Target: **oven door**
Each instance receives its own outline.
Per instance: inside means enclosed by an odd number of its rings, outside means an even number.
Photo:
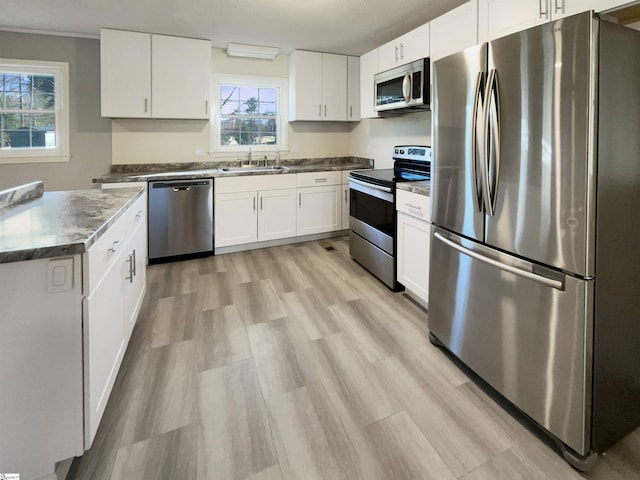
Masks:
[[[350,188],[350,229],[354,232],[390,255],[394,257],[395,214],[393,188],[381,186],[350,178],[349,184]]]

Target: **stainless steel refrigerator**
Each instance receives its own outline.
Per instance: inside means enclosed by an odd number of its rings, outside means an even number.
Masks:
[[[640,60],[640,33],[605,22],[588,12],[523,31],[455,54],[434,62],[434,152],[429,325],[432,340],[442,344],[485,381],[549,433],[575,467],[587,470],[596,456],[640,425]]]

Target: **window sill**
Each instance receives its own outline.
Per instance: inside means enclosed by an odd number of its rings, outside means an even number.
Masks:
[[[60,155],[56,156],[28,156],[18,157],[4,156],[0,156],[0,164],[21,164],[44,163],[60,163],[69,162],[71,158],[71,155]]]

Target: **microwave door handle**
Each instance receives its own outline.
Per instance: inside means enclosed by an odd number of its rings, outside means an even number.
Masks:
[[[404,76],[402,86],[402,90],[405,102],[407,102],[408,103],[411,99],[411,90],[412,92],[411,83],[412,77],[410,73],[408,73]]]

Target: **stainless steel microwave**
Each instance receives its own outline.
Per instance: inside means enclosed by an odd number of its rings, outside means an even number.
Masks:
[[[399,113],[418,110],[430,110],[430,65],[429,58],[425,58],[379,73],[374,76],[375,111],[382,113]]]

